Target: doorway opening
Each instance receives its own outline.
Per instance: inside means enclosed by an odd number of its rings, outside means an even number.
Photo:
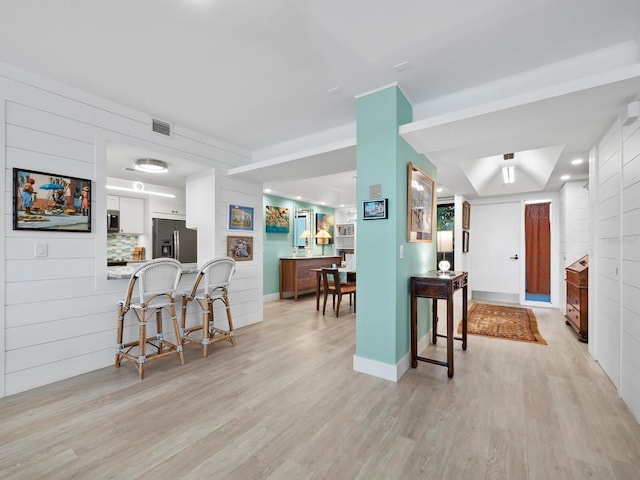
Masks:
[[[525,208],[525,266],[526,270],[525,299],[529,301],[546,302],[551,303],[551,280],[550,276],[551,264],[551,201],[544,201],[535,203],[526,203]]]

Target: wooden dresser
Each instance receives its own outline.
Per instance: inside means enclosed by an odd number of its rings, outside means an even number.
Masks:
[[[588,340],[588,256],[584,256],[566,268],[566,323],[572,327],[576,331],[579,340],[586,343]]]
[[[315,268],[330,267],[334,264],[340,265],[341,261],[341,256],[333,256],[311,257],[302,256],[300,257],[292,257],[280,258],[280,299],[283,299],[284,292],[293,292],[294,301],[297,301],[298,293],[305,290],[315,289],[316,285],[316,273],[309,270]]]

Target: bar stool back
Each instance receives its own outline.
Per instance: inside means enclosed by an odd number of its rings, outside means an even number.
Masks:
[[[232,257],[222,256],[209,261],[201,268],[190,292],[184,292],[182,299],[182,334],[184,343],[193,342],[201,345],[204,358],[208,356],[208,349],[210,344],[225,340],[235,346],[235,338],[228,294],[228,289],[236,269],[236,262]],[[196,301],[200,308],[202,316],[202,324],[186,328],[187,305],[192,301]],[[228,331],[214,325],[214,301],[221,301],[225,306],[228,325]]]
[[[120,367],[122,360],[129,360],[136,366],[140,379],[144,378],[145,370],[153,360],[170,355],[176,355],[183,366],[184,362],[180,332],[175,310],[175,294],[182,272],[182,266],[177,260],[166,258],[159,258],[145,263],[134,271],[130,279],[125,300],[118,301],[118,327],[115,366]],[[130,310],[134,312],[138,321],[139,331],[138,339],[124,343],[124,317]],[[165,338],[162,325],[163,309],[168,312],[172,320],[176,339],[175,343],[171,342]],[[155,336],[148,336],[147,328],[148,320],[155,312],[156,332]],[[147,347],[152,347],[155,351],[147,353]],[[137,289],[138,297],[134,296]]]

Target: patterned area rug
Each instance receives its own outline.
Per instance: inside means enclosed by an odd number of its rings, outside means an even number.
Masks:
[[[547,344],[538,331],[536,318],[532,310],[527,308],[477,303],[473,303],[468,311],[468,334],[487,336],[526,342],[532,342],[544,345]],[[458,333],[462,333],[462,322],[458,326]]]

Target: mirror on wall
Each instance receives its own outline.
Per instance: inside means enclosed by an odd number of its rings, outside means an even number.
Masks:
[[[313,239],[315,234],[315,230],[313,227],[313,209],[294,206],[293,229],[293,247],[302,248],[313,245]],[[304,237],[305,232],[308,232],[308,237]]]

